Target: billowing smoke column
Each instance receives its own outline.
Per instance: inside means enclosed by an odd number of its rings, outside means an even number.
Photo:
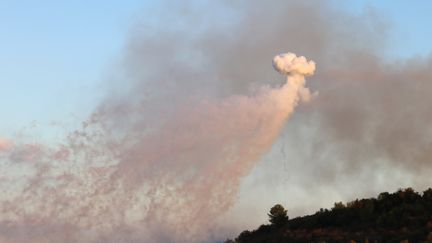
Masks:
[[[298,86],[298,91],[301,98],[305,101],[309,101],[312,96],[308,88],[304,88],[304,77],[309,76],[313,74],[315,70],[315,63],[312,61],[307,61],[304,56],[297,57],[294,53],[284,53],[286,54],[281,54],[274,57],[273,62],[273,66],[275,70],[284,75],[287,75],[289,84],[290,82]]]
[[[140,106],[134,110],[131,105],[121,107],[122,117],[118,117],[118,106],[108,106],[95,113],[83,126],[82,130],[71,133],[66,142],[55,148],[34,144],[17,143],[12,149],[5,141],[0,146],[8,154],[5,164],[12,170],[22,170],[13,176],[2,175],[0,185],[4,192],[0,202],[0,239],[4,242],[59,242],[197,242],[205,239],[216,220],[234,204],[239,188],[240,179],[248,174],[258,160],[270,149],[288,118],[301,98],[307,99],[311,96],[305,85],[304,76],[314,74],[315,63],[291,53],[276,56],[273,63],[276,70],[287,77],[287,82],[278,88],[263,87],[250,96],[238,95],[222,98],[189,98],[175,109],[158,117],[157,123],[151,123],[141,116]],[[121,118],[127,118],[120,127],[113,124]]]

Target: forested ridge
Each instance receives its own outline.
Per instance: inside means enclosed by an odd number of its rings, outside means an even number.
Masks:
[[[246,243],[265,242],[269,243],[294,242],[432,242],[432,188],[428,189],[422,193],[415,192],[412,188],[405,188],[392,193],[385,192],[381,193],[376,198],[358,199],[347,203],[337,202],[332,209],[321,209],[312,215],[305,216],[289,219],[287,210],[280,204],[275,205],[269,212],[269,224],[261,225],[258,229],[251,231],[244,231],[233,240],[229,240],[225,242]]]

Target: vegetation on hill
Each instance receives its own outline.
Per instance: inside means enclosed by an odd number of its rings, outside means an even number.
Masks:
[[[393,193],[383,192],[377,198],[359,199],[346,203],[338,202],[330,209],[321,209],[314,214],[288,220],[287,211],[279,203],[270,210],[269,217],[270,225],[261,225],[258,229],[251,231],[244,231],[234,240],[229,240],[225,242],[246,243],[253,243],[264,242],[268,243],[299,242],[432,242],[432,189],[428,189],[421,194],[417,193],[411,188],[406,188]]]

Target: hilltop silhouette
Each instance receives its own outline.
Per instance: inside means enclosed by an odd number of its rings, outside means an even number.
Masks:
[[[384,192],[379,194],[377,198],[359,199],[346,203],[338,202],[330,209],[321,209],[312,215],[288,219],[287,211],[279,203],[268,212],[270,224],[262,225],[257,229],[252,231],[244,231],[233,240],[229,240],[225,242],[246,243],[259,243],[264,242],[268,243],[299,242],[372,242],[432,242],[432,188],[428,189],[421,194],[417,193],[411,188],[405,188],[392,193]]]

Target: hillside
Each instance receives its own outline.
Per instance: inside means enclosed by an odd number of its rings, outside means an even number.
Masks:
[[[321,209],[314,214],[288,220],[287,211],[280,205],[276,205],[269,211],[270,225],[261,225],[258,229],[251,231],[244,231],[234,240],[229,240],[225,242],[246,243],[253,243],[264,242],[268,243],[295,242],[432,242],[432,189],[427,190],[420,194],[409,188],[392,193],[383,192],[376,198],[358,199],[345,204],[341,202],[335,203],[333,209]]]

